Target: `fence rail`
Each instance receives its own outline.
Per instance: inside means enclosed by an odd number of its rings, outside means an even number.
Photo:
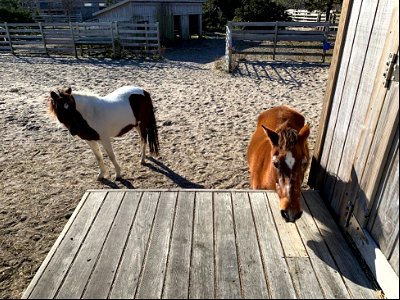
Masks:
[[[311,11],[295,9],[290,9],[286,10],[287,14],[292,18],[292,21],[299,22],[323,22],[327,21],[326,18],[326,14],[321,12],[322,11]],[[338,23],[340,18],[340,12],[334,11],[336,10],[331,10],[330,13],[329,17],[329,21],[333,23]]]
[[[59,55],[79,55],[102,53],[113,56],[121,56],[129,54],[156,55],[161,56],[161,49],[159,35],[159,28],[158,23],[152,24],[140,24],[121,22],[76,22],[66,23],[62,22],[56,23],[0,23],[0,53],[11,53],[15,55],[34,55],[41,54],[50,55],[54,54]]]
[[[305,42],[315,43],[312,45],[295,45],[293,48],[315,49],[316,47],[321,49],[322,60],[324,63],[327,50],[329,50],[331,43],[334,42],[336,31],[331,31],[330,28],[337,25],[330,22],[228,22],[226,29],[226,67],[228,71],[232,71],[233,54],[241,53],[242,54],[271,54],[274,60],[277,53],[279,42]],[[273,43],[267,47],[272,47],[272,51],[251,52],[238,50],[235,41],[260,42],[269,42]]]

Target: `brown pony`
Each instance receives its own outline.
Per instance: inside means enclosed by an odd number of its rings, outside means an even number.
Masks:
[[[307,140],[310,132],[310,128],[305,122],[304,117],[298,112],[287,106],[279,106],[266,110],[259,115],[256,129],[252,136],[247,152],[250,175],[250,180],[251,188],[256,189],[275,189],[280,199],[280,209],[282,217],[288,222],[293,222],[300,218],[302,214],[300,201],[301,191],[301,187],[304,177],[305,172],[310,162],[309,151]]]

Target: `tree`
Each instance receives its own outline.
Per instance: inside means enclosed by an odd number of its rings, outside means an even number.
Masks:
[[[235,21],[251,21],[255,22],[272,21],[288,21],[291,19],[285,11],[285,7],[271,0],[249,0],[247,1],[243,1],[242,5],[235,10]]]
[[[32,15],[31,17],[31,12],[22,7],[21,2],[20,0],[1,0],[0,5],[0,22],[9,22],[22,23],[33,22]]]
[[[205,30],[221,31],[225,31],[225,27],[228,21],[232,20],[239,21],[281,21],[290,20],[289,16],[285,13],[285,7],[273,0],[208,0],[205,4],[203,10],[203,21]]]
[[[203,17],[204,27],[207,30],[220,31],[224,31],[227,21],[232,20],[235,15],[235,9],[240,6],[242,1],[238,0],[209,0],[204,4],[203,11]]]

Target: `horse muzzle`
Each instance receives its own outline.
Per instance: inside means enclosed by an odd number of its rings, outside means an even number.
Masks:
[[[70,134],[73,136],[77,135],[79,132],[80,131],[76,128],[72,127],[69,129]]]
[[[288,210],[281,210],[281,216],[286,220],[284,221],[293,223],[302,216],[303,212],[304,211],[299,211],[298,213],[294,214],[290,213]]]

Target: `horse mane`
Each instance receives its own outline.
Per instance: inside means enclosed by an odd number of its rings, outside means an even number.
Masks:
[[[277,130],[276,132],[278,133],[279,137],[279,147],[283,149],[289,150],[289,151],[294,148],[297,142],[298,138],[298,132],[295,128],[288,127],[288,122],[286,122],[280,126]]]
[[[56,117],[56,113],[55,108],[53,102],[51,98],[51,96],[49,96],[47,102],[48,111],[51,117]]]

